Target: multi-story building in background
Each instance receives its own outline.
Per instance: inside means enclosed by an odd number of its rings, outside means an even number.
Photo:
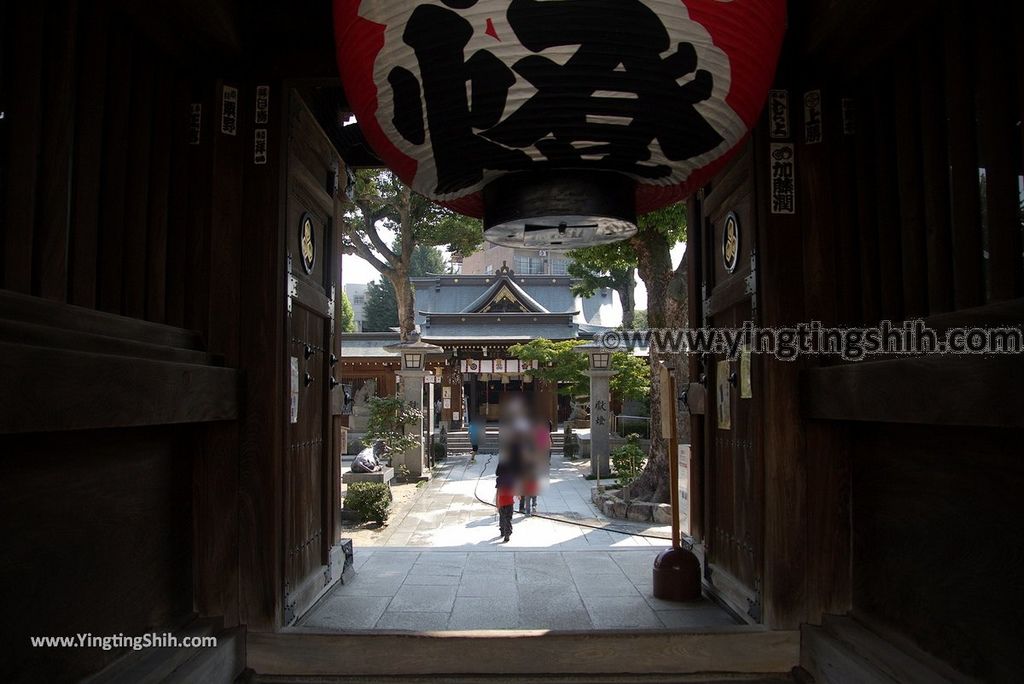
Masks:
[[[567,275],[570,259],[564,251],[511,248],[489,243],[485,243],[481,250],[463,259],[461,273],[467,275],[489,275],[497,272],[505,264],[521,275],[551,275],[562,276]]]
[[[365,311],[365,307],[368,285],[364,283],[349,283],[344,285],[344,291],[348,298],[353,310],[353,314],[355,325],[355,332],[364,332]]]

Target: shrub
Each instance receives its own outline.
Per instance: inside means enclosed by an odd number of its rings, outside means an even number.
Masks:
[[[345,507],[357,513],[363,521],[374,521],[383,525],[387,520],[389,516],[392,498],[389,484],[370,482],[356,482],[348,486],[345,501]]]
[[[435,462],[440,461],[445,459],[447,455],[446,447],[442,442],[438,440],[433,443],[433,458]]]
[[[642,471],[646,457],[639,445],[640,436],[634,433],[627,436],[627,443],[611,452],[611,461],[616,474],[618,487],[625,487],[638,477]]]
[[[406,435],[406,427],[415,423],[422,415],[420,409],[398,397],[374,397],[369,400],[370,416],[364,440],[368,443],[384,442],[384,457],[388,465],[392,464],[395,456],[420,444],[419,434]]]

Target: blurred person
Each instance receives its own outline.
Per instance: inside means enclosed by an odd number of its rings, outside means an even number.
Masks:
[[[495,471],[496,479],[496,504],[499,516],[499,531],[504,543],[508,542],[512,533],[512,519],[516,488],[516,474],[509,454],[503,451],[498,459],[500,459]]]
[[[519,499],[518,511],[522,514],[531,514],[533,499],[536,493],[536,473],[533,442],[534,438],[528,408],[520,395],[514,395],[501,402],[501,446],[503,453],[507,454],[510,467],[515,474],[518,487]]]
[[[534,432],[535,438],[535,445],[538,452],[545,455],[548,462],[550,464],[552,443],[552,424],[550,420],[545,425],[542,421],[537,421]]]
[[[525,495],[530,498],[525,508],[531,512],[536,512],[537,506],[537,499],[542,479],[547,479],[550,466],[551,450],[552,442],[550,421],[545,422],[535,419],[533,430],[533,446],[528,466],[525,470],[524,485],[526,490]]]
[[[476,459],[485,429],[483,422],[480,416],[474,416],[471,420],[468,429],[468,434],[471,447],[471,458],[470,463],[475,463]]]

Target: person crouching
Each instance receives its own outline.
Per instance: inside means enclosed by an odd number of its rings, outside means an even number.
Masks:
[[[496,467],[496,503],[499,515],[499,530],[504,542],[508,542],[512,533],[512,519],[515,500],[516,482],[515,470],[509,460],[503,456]]]

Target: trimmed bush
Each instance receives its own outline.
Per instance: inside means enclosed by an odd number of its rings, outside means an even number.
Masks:
[[[389,517],[392,498],[389,484],[370,482],[356,482],[348,486],[345,501],[345,507],[357,513],[363,521],[374,521],[383,525]]]
[[[634,433],[627,436],[627,443],[611,452],[611,461],[616,474],[618,487],[625,487],[638,477],[642,471],[646,457],[639,445],[640,436]]]
[[[433,443],[433,458],[435,462],[440,461],[446,459],[447,455],[447,450],[445,444],[438,440]]]

